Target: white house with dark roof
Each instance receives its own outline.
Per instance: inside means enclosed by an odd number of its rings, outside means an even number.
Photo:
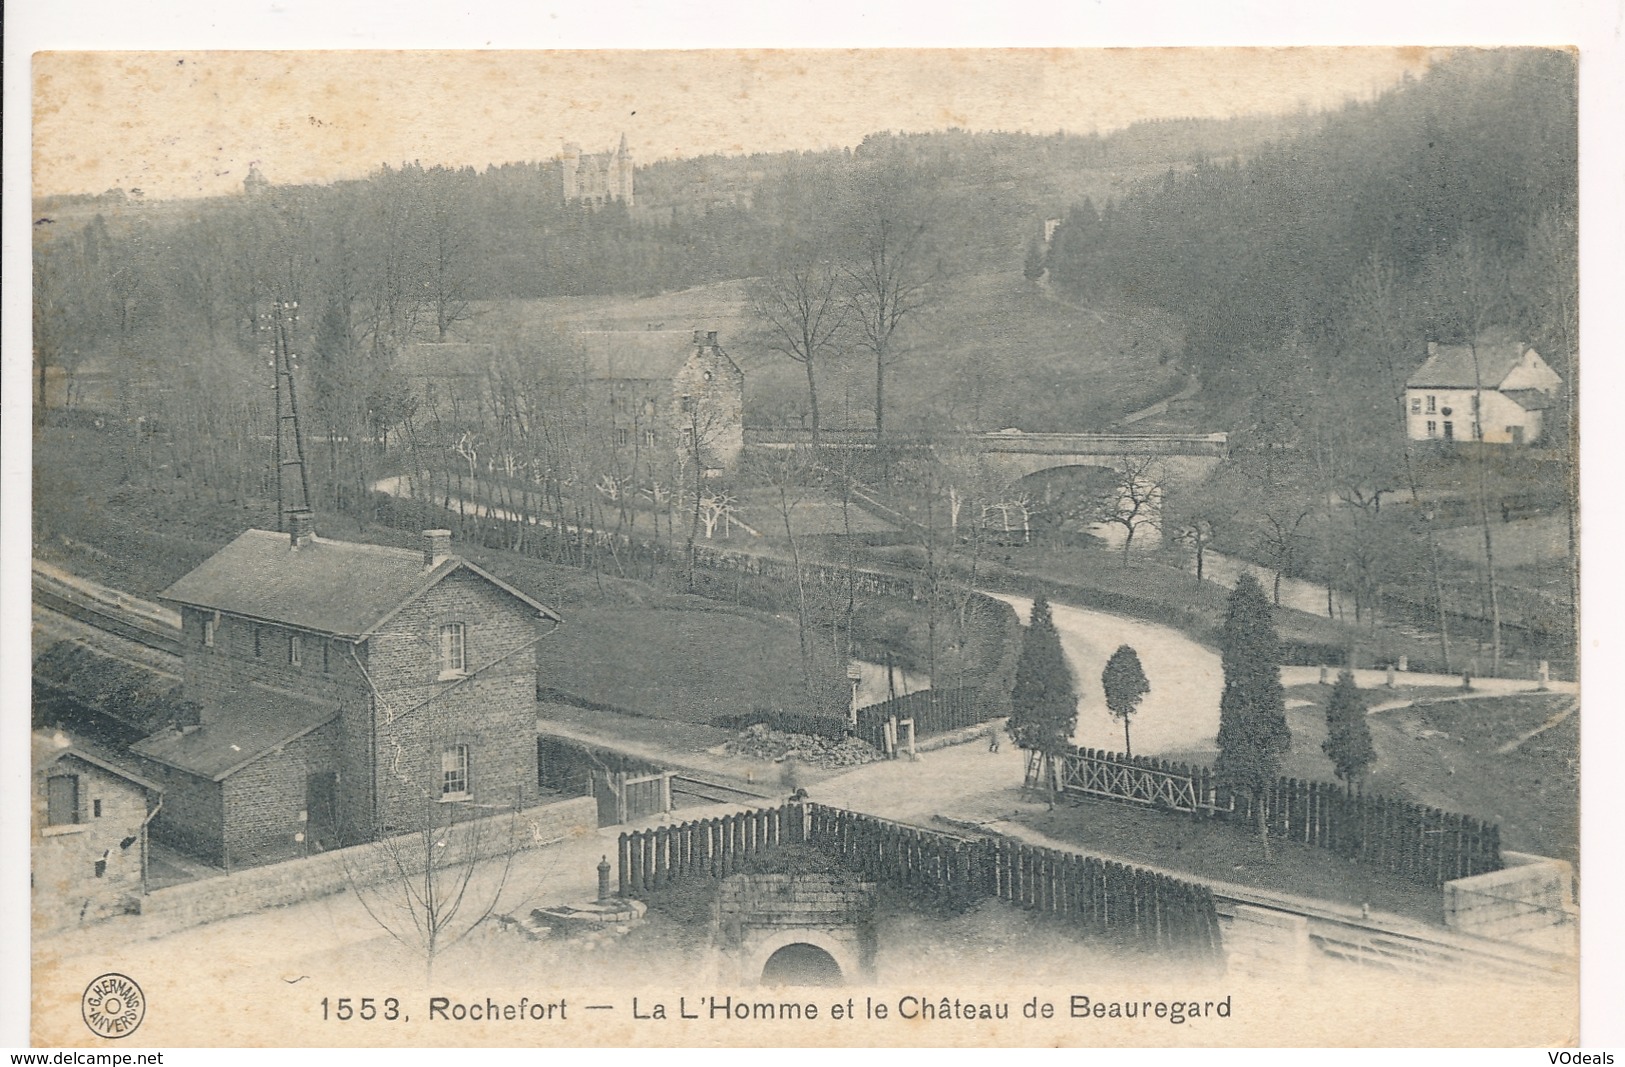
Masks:
[[[535,732],[536,644],[559,624],[559,616],[529,596],[451,552],[449,531],[427,531],[420,551],[315,537],[308,513],[294,515],[291,534],[249,530],[160,594],[182,617],[183,692],[198,718],[150,736],[130,748],[165,788],[165,804],[153,832],[176,846],[227,868],[283,859],[425,825],[430,805],[453,804],[484,813],[534,803],[537,793]]]
[[[1532,347],[1520,341],[1485,336],[1475,345],[1443,345],[1429,342],[1427,360],[1406,380],[1407,434],[1411,440],[1462,441],[1480,440],[1492,444],[1533,444],[1542,438],[1543,412],[1553,406],[1562,379]]]

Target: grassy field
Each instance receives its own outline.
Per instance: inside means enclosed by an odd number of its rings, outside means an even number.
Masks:
[[[538,646],[541,685],[582,699],[594,705],[636,715],[704,723],[765,708],[807,711],[807,700],[799,669],[800,652],[793,622],[749,612],[691,606],[685,609],[601,608],[582,606],[569,613],[565,627]],[[844,681],[832,671],[819,679],[826,704],[833,712],[844,710]]]
[[[956,276],[938,285],[931,300],[898,334],[897,360],[888,373],[888,425],[908,428],[937,423],[945,411],[969,427],[1069,431],[1103,428],[1124,414],[1178,389],[1182,378],[1169,361],[1181,343],[1176,322],[1163,312],[1107,307],[1083,309],[1052,299],[1014,270]],[[768,337],[749,309],[746,282],[730,282],[644,298],[591,297],[481,303],[472,322],[458,327],[459,339],[535,346],[557,330],[666,328],[717,330],[723,346],[746,373],[746,422],[754,425],[794,421],[807,406],[804,368],[773,353]],[[819,370],[821,420],[828,426],[873,424],[874,367],[851,342],[849,361],[832,360]]]
[[[1441,893],[1335,855],[1332,851],[1292,842],[1273,841],[1270,861],[1264,861],[1260,844],[1249,828],[1144,809],[1133,805],[1091,800],[1062,804],[1053,811],[1031,811],[1019,817],[1020,822],[1056,839],[1133,862],[1160,867],[1204,879],[1230,882],[1262,889],[1331,901],[1354,907],[1369,903],[1373,909],[1440,924],[1443,919]]]
[[[1372,713],[1367,718],[1377,756],[1365,786],[1370,791],[1476,817],[1501,825],[1503,848],[1578,861],[1578,800],[1579,717],[1577,713],[1505,754],[1497,750],[1564,711],[1575,698],[1554,693],[1459,699],[1459,690],[1402,689],[1367,691],[1368,707],[1401,700],[1415,703]],[[1332,687],[1307,684],[1289,689],[1287,718],[1293,741],[1280,766],[1283,776],[1335,781],[1332,766],[1320,747],[1326,736],[1324,705]],[[1170,758],[1210,764],[1212,752],[1173,753]]]
[[[1559,564],[1567,556],[1567,524],[1563,516],[1550,515],[1492,524],[1492,542],[1498,567],[1511,568],[1535,567]],[[1439,538],[1440,548],[1462,562],[1478,565],[1483,561],[1483,534],[1480,526],[1465,526],[1441,531]]]
[[[1393,762],[1410,773],[1413,795],[1421,802],[1473,813],[1501,824],[1503,847],[1579,862],[1579,765],[1580,719],[1578,711],[1507,753],[1497,751],[1561,713],[1577,698],[1548,694],[1522,696],[1427,703],[1376,717],[1411,740],[1408,745],[1390,746]]]

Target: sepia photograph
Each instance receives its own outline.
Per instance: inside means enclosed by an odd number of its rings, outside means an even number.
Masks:
[[[1580,1041],[1580,53],[1557,46],[1477,47],[463,51],[43,51],[32,56],[29,839],[9,852],[30,870],[30,1043],[60,1048],[363,1046],[1574,1046]]]

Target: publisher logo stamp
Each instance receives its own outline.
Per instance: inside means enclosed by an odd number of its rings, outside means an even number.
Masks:
[[[116,1039],[127,1037],[137,1029],[143,1020],[146,1006],[143,992],[135,981],[119,973],[107,973],[96,978],[87,987],[82,997],[82,1014],[87,1027],[101,1038]]]

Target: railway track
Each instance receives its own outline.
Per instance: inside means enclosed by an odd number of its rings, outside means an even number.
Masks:
[[[98,595],[93,590],[76,587],[35,569],[32,578],[32,589],[34,602],[44,608],[102,630],[169,654],[178,655],[182,649],[179,629],[166,623],[157,612],[146,612]]]
[[[671,792],[674,797],[681,796],[695,799],[704,803],[720,803],[761,804],[775,799],[764,794],[708,779],[704,779],[685,774],[674,774],[671,779]]]

